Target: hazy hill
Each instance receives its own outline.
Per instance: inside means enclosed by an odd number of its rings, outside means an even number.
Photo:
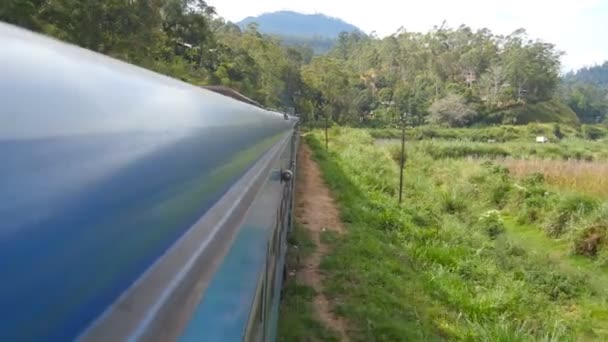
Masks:
[[[598,65],[590,67],[586,67],[582,68],[575,72],[570,73],[565,75],[564,79],[567,81],[575,81],[594,84],[604,87],[608,87],[608,60],[601,65]]]
[[[263,33],[278,36],[286,43],[292,45],[302,45],[310,47],[317,53],[324,53],[333,47],[335,40],[341,32],[362,31],[355,26],[340,19],[331,17],[321,14],[305,14],[289,11],[279,11],[277,12],[267,13],[254,17],[248,17],[237,23],[242,29],[253,22],[259,25],[258,29]]]

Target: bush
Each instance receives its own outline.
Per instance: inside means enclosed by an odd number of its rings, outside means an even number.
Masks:
[[[601,252],[603,246],[607,244],[608,226],[608,206],[605,206],[595,214],[579,223],[578,227],[573,235],[573,244],[574,252],[579,255],[594,257],[601,253],[602,257],[606,254]]]
[[[455,192],[448,192],[444,191],[440,193],[441,207],[443,211],[449,214],[455,214],[463,212],[467,209],[466,200],[458,196]]]
[[[594,140],[598,140],[604,138],[608,135],[608,130],[600,126],[596,125],[582,125],[581,127],[581,131],[585,139]]]
[[[465,98],[459,95],[451,94],[442,99],[435,101],[429,108],[430,115],[429,116],[429,122],[442,125],[447,125],[451,127],[459,127],[468,125],[474,120],[477,114],[472,107],[467,104]]]
[[[544,208],[546,204],[546,200],[542,197],[537,196],[533,196],[526,199],[523,204],[519,211],[517,218],[518,223],[522,224],[525,223],[532,223],[536,222],[542,218],[544,212]]]
[[[535,187],[536,188],[541,185],[545,183],[545,178],[544,174],[537,172],[535,172],[525,177],[524,178],[522,182],[525,186],[531,187]]]
[[[500,214],[497,210],[490,210],[481,215],[479,219],[477,224],[480,229],[485,232],[486,235],[492,239],[496,239],[500,234],[504,233],[505,229],[505,226]]]
[[[527,272],[524,274],[524,279],[529,282],[534,284],[540,290],[548,295],[552,300],[567,299],[575,297],[583,292],[585,283],[585,279],[580,274],[574,274],[570,275],[551,271],[544,270],[540,264],[537,272]]]
[[[544,227],[547,234],[552,237],[559,237],[568,230],[568,226],[574,220],[590,213],[600,205],[597,200],[586,196],[578,195],[571,195],[561,199],[556,207],[549,217]]]

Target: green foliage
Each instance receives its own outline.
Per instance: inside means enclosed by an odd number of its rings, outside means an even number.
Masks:
[[[582,125],[581,128],[581,132],[585,139],[593,140],[597,140],[605,138],[608,136],[608,129],[604,127],[596,125]]]
[[[577,71],[567,74],[565,78],[569,81],[575,81],[598,85],[603,87],[608,86],[608,62],[604,62],[603,64],[589,67],[584,67]]]
[[[26,27],[110,56],[198,85],[221,85],[230,87],[268,107],[282,109],[293,107],[298,111],[311,111],[306,106],[309,93],[303,84],[300,71],[308,52],[303,49],[285,47],[276,39],[260,34],[254,26],[243,30],[217,16],[214,8],[201,0],[183,0],[121,1],[33,0],[29,1],[11,0],[0,4],[0,19]]]
[[[594,257],[599,255],[598,262],[601,265],[606,263],[606,258],[605,260],[608,242],[608,205],[604,204],[600,209],[590,215],[585,216],[574,228],[574,232],[571,234],[573,243],[574,252],[578,254],[590,257]]]
[[[466,104],[464,97],[453,94],[449,94],[445,97],[434,102],[429,109],[430,114],[429,121],[434,124],[446,125],[452,127],[458,127],[465,126],[471,123],[477,114],[470,106]]]
[[[278,329],[278,341],[292,342],[293,341],[339,341],[339,337],[332,331],[316,319],[312,303],[315,293],[314,289],[303,285],[299,285],[290,280],[286,285],[282,297],[282,301],[280,311],[280,323]]]
[[[508,125],[468,128],[447,128],[436,126],[423,126],[406,129],[406,137],[408,141],[415,140],[441,139],[446,140],[463,140],[479,142],[503,142],[520,140],[523,141],[534,141],[536,136],[540,135],[550,137],[554,136],[555,132],[555,125],[541,124],[534,123],[526,126],[518,126]],[[401,130],[397,129],[391,129],[382,128],[378,129],[370,130],[370,134],[376,138],[400,138]],[[559,125],[559,132],[563,138],[573,138],[583,133],[570,126],[563,126]],[[560,140],[556,136],[556,140]]]
[[[442,192],[440,197],[441,201],[441,206],[444,212],[451,214],[455,214],[463,211],[467,208],[463,201],[455,196],[456,195],[452,193]]]
[[[601,122],[607,118],[608,106],[608,61],[602,65],[582,68],[575,73],[570,73],[565,76],[559,91],[560,96],[577,114],[583,123],[597,123]]]
[[[529,138],[528,141],[512,141],[504,143],[489,142],[474,142],[463,140],[447,140],[434,138],[434,140],[406,141],[406,153],[422,153],[434,159],[481,158],[501,159],[507,157],[522,159],[528,159],[532,158],[541,159],[560,160],[601,161],[608,160],[608,146],[602,141],[588,141],[575,138],[563,140],[557,143],[551,143],[541,144],[534,142],[533,138]],[[388,147],[392,155],[397,158],[400,152],[400,143],[398,139],[391,139],[380,142]]]
[[[307,136],[307,140],[314,150],[327,182],[335,194],[347,223],[348,233],[334,242],[334,250],[323,262],[326,277],[326,287],[338,305],[337,313],[348,319],[355,340],[550,340],[601,340],[606,337],[603,318],[608,312],[605,307],[606,295],[596,291],[596,270],[586,269],[584,274],[550,257],[512,240],[512,221],[504,219],[505,213],[518,211],[525,201],[539,200],[540,216],[552,211],[554,197],[546,191],[543,177],[535,175],[524,180],[516,186],[516,180],[499,164],[453,159],[434,159],[417,149],[408,151],[404,206],[398,207],[394,193],[385,190],[398,184],[397,167],[389,147],[375,146],[365,132],[341,128],[333,130],[329,153],[319,142],[320,132]],[[578,210],[598,210],[585,199],[570,200],[560,195],[557,199],[567,209],[572,202]],[[505,206],[499,213],[493,193],[502,186],[508,188],[499,201]],[[596,251],[603,253],[601,246]]]
[[[302,74],[303,80],[311,89],[315,89],[317,93],[314,99],[315,105],[324,115],[329,115],[335,122],[344,122],[348,120],[353,121],[352,114],[354,107],[353,91],[351,84],[350,75],[345,66],[343,61],[325,56],[321,56],[313,59],[311,63],[303,67]]]
[[[508,36],[496,36],[488,30],[473,31],[464,25],[456,29],[441,27],[426,33],[416,33],[401,31],[383,39],[372,37],[363,37],[359,34],[344,35],[342,44],[329,54],[345,61],[346,65],[359,80],[357,87],[369,89],[379,105],[394,108],[400,113],[407,112],[413,125],[421,125],[431,110],[432,103],[441,108],[441,100],[450,94],[461,97],[466,103],[473,104],[473,108],[463,105],[461,100],[451,102],[459,104],[449,112],[435,108],[432,121],[462,125],[474,121],[487,122],[494,112],[515,106],[526,107],[526,103],[534,103],[551,99],[559,81],[559,54],[551,44],[529,40],[524,31],[520,30]],[[389,88],[393,94],[390,101],[382,90]],[[473,112],[481,114],[476,117]]]
[[[571,126],[577,125],[579,120],[575,112],[565,104],[556,99],[552,100],[513,106],[509,108],[492,114],[492,121],[499,123],[510,123],[524,124],[533,123],[551,123],[555,122]]]
[[[495,239],[501,234],[505,231],[505,226],[500,214],[497,210],[491,210],[482,214],[477,223],[478,228],[485,232],[491,239]]]
[[[569,195],[560,199],[553,212],[549,215],[544,227],[547,234],[553,237],[559,237],[571,228],[573,221],[579,219],[584,216],[589,214],[598,208],[599,204],[597,200],[586,196],[578,195]]]
[[[312,50],[260,33],[255,23],[242,28],[217,16],[214,8],[201,0],[156,0],[148,1],[6,0],[0,6],[0,19],[51,35],[57,38],[199,85],[220,85],[231,87],[267,107],[285,110],[291,108],[302,114],[303,121],[320,121],[327,115],[336,122],[354,125],[390,126],[406,112],[408,125],[419,126],[428,121],[453,126],[496,123],[557,122],[570,125],[578,123],[573,112],[552,99],[557,85],[560,53],[552,45],[528,39],[524,31],[519,30],[508,36],[495,35],[486,29],[475,31],[464,25],[456,29],[443,27],[423,33],[401,31],[382,39],[357,32],[339,34],[334,48],[325,56],[312,57]],[[563,96],[564,101],[582,108],[588,101],[574,95]]]
[[[452,158],[475,157],[479,158],[484,157],[494,158],[499,157],[505,157],[509,155],[509,152],[502,147],[494,144],[479,144],[462,142],[464,143],[453,143],[449,144],[430,142],[422,142],[416,146],[421,149],[430,156],[435,159]]]

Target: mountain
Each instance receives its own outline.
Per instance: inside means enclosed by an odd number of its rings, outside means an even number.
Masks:
[[[254,17],[248,17],[237,23],[242,29],[253,23],[257,23],[259,31],[266,34],[278,36],[287,44],[292,45],[302,45],[310,47],[317,53],[322,53],[328,51],[333,46],[335,41],[341,32],[350,32],[357,31],[362,32],[359,28],[340,19],[331,17],[321,14],[305,14],[289,11],[279,11],[277,12],[267,13]]]

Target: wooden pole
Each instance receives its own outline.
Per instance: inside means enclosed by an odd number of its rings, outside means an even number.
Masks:
[[[402,202],[403,188],[403,178],[405,159],[405,153],[404,149],[405,143],[405,116],[406,114],[404,113],[400,121],[401,121],[401,145],[400,166],[400,172],[399,193],[399,204],[403,203]]]
[[[325,143],[326,151],[328,151],[328,127],[329,117],[328,113],[325,113]]]
[[[309,121],[309,131],[312,131],[313,129],[313,120],[317,121],[316,120],[316,117],[315,112],[313,109],[311,116],[308,121]]]

